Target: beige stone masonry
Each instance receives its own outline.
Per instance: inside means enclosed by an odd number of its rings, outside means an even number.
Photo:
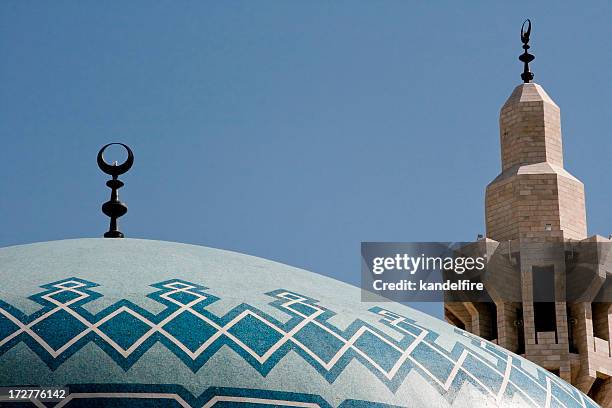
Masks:
[[[539,236],[541,232],[546,231],[557,238],[581,240],[587,237],[584,185],[563,168],[563,159],[559,108],[539,85],[531,83],[518,85],[500,111],[500,135],[502,155],[502,173],[487,186],[485,209],[487,237],[500,242],[509,240]]]
[[[499,116],[502,159],[502,169],[505,170],[514,166],[544,162],[548,162],[563,167],[562,145],[559,108],[539,85],[534,83],[518,85],[502,108]]]

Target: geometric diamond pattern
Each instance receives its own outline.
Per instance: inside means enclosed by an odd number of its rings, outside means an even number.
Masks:
[[[31,327],[32,331],[37,335],[51,347],[54,349],[58,349],[66,344],[84,330],[86,327],[83,323],[76,319],[67,312],[63,310],[56,310],[56,311],[40,321]]]
[[[229,329],[229,333],[235,336],[240,342],[260,356],[264,355],[266,351],[270,350],[282,337],[280,333],[270,326],[264,320],[254,317],[254,315],[246,315],[245,317],[239,320]]]
[[[299,342],[307,348],[313,351],[316,355],[320,356],[323,361],[328,362],[335,356],[345,343],[341,341],[316,324],[308,323],[294,335],[294,339]]]
[[[189,312],[183,312],[163,326],[163,329],[187,347],[190,351],[194,352],[199,348],[217,332],[216,328]]]
[[[328,321],[335,313],[318,304],[317,300],[291,291],[280,289],[267,293],[273,300],[270,304],[290,317],[285,323],[247,304],[239,304],[222,317],[208,311],[208,306],[218,300],[202,286],[177,279],[161,282],[151,286],[157,290],[147,296],[166,307],[160,313],[152,313],[124,299],[93,315],[83,305],[102,296],[94,290],[97,284],[76,278],[71,278],[42,286],[45,290],[30,297],[42,306],[38,312],[28,316],[0,299],[0,356],[22,341],[54,370],[90,342],[94,342],[126,371],[153,345],[160,343],[195,373],[223,346],[228,346],[263,375],[267,375],[287,353],[294,352],[319,372],[331,384],[354,359],[379,378],[390,390],[395,391],[411,371],[417,373],[451,401],[464,383],[469,383],[489,398],[498,401],[518,395],[533,406],[586,407],[594,405],[564,381],[540,368],[535,376],[522,367],[522,362],[502,348],[458,329],[453,329],[466,340],[455,343],[450,350],[437,344],[438,333],[418,324],[409,318],[379,307],[369,309],[378,319],[378,324],[397,333],[392,338],[381,329],[358,319],[342,330]]]
[[[100,331],[107,336],[123,349],[128,349],[132,346],[149,331],[151,327],[126,311],[123,311],[99,326],[98,325]]]

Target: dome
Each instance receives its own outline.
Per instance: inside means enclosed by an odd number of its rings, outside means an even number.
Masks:
[[[558,377],[496,345],[401,304],[390,302],[362,303],[360,289],[323,276],[253,256],[192,245],[136,239],[78,239],[0,248],[0,387],[41,386],[67,386],[68,398],[56,403],[32,402],[31,406],[84,407],[108,406],[227,407],[241,406],[344,407],[395,406],[428,407],[540,406],[545,407],[595,407],[590,399]]]

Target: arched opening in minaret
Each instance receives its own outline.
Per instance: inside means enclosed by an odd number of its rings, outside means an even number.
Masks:
[[[557,332],[555,295],[554,265],[548,265],[546,266],[534,266],[532,267],[534,322],[536,337],[537,344],[548,344],[557,342]]]
[[[481,304],[480,311],[482,318],[481,336],[488,340],[497,342],[498,338],[497,311],[497,307],[495,303],[491,302],[486,302]]]
[[[534,302],[534,316],[536,332],[556,332],[556,323],[555,302]]]
[[[591,303],[592,318],[593,328],[593,333],[594,337],[607,341],[610,341],[609,334],[610,330],[609,326],[608,311],[610,304],[608,303]]]

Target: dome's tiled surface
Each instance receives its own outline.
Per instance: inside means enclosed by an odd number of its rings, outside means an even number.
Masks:
[[[472,407],[495,406],[590,407],[595,403],[564,381],[516,355],[429,316],[397,303],[361,303],[359,289],[310,272],[258,258],[210,248],[156,241],[87,239],[51,242],[0,249],[0,387],[18,385],[67,385],[71,396],[54,406],[141,406],[226,407],[239,405],[308,407],[394,405],[410,407]]]

